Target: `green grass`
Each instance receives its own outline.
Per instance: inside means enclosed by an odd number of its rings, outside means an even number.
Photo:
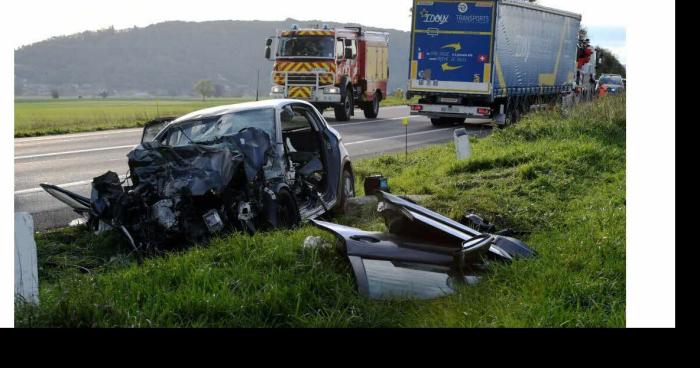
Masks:
[[[203,101],[196,99],[135,99],[98,99],[20,100],[15,100],[15,137],[22,137],[95,131],[102,130],[140,127],[145,123],[159,116],[180,116],[203,108],[250,101],[255,98],[216,98]],[[382,106],[389,106],[405,104],[405,100],[394,97],[390,97],[382,102]]]
[[[331,240],[331,236],[308,225],[295,231],[278,231],[252,236],[231,235],[214,241],[208,246],[150,259],[138,265],[115,235],[96,237],[79,228],[38,235],[40,273],[40,307],[16,304],[16,326],[108,326],[139,327],[171,326],[284,327],[625,327],[625,99],[613,96],[572,110],[566,118],[554,111],[533,114],[514,127],[496,132],[490,137],[473,141],[474,158],[457,163],[452,145],[438,145],[410,153],[407,163],[401,153],[355,162],[358,185],[366,174],[381,172],[388,176],[393,193],[433,195],[423,204],[456,219],[468,211],[478,212],[501,227],[525,233],[521,238],[540,253],[536,258],[492,267],[480,285],[460,288],[455,295],[431,301],[380,302],[363,299],[356,291],[349,266],[334,249],[306,250],[300,246],[307,235],[319,235]],[[334,221],[367,229],[383,230],[382,221],[368,208],[364,214],[339,218]]]
[[[228,99],[209,99],[205,101],[195,99],[131,100],[112,99],[86,100],[70,99],[60,100],[15,100],[15,137],[20,137],[94,131],[101,130],[138,127],[158,116],[180,116],[199,109],[215,106],[248,101],[250,98],[232,98]]]

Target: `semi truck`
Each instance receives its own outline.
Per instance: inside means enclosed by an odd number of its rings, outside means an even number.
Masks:
[[[295,25],[289,30],[278,31],[275,37],[268,38],[266,44],[265,57],[273,62],[271,98],[289,98],[305,100],[311,103],[321,112],[328,108],[334,108],[335,118],[339,121],[351,120],[356,106],[362,108],[366,118],[374,118],[378,116],[380,103],[387,95],[387,85],[389,77],[389,34],[364,30],[360,27],[348,27],[333,29],[326,26],[319,28],[301,28]],[[272,53],[273,47],[275,51],[274,57]]]
[[[575,90],[577,66],[576,61],[581,15],[537,5],[523,0],[495,0],[473,1],[445,0],[414,0],[407,99],[418,97],[418,102],[410,105],[411,114],[427,116],[434,125],[462,123],[495,123],[502,127],[515,122],[532,108],[553,103]]]

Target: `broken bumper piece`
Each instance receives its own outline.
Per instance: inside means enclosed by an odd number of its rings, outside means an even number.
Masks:
[[[362,230],[317,220],[311,220],[314,225],[335,235],[340,240],[341,250],[346,254],[351,265],[360,293],[372,299],[430,299],[451,294],[455,291],[455,286],[473,284],[479,281],[478,272],[488,267],[488,259],[510,261],[516,258],[534,256],[535,252],[522,242],[513,238],[479,232],[473,229],[404,199],[379,190],[377,194],[380,200],[377,210],[384,218],[388,233],[367,232]]]

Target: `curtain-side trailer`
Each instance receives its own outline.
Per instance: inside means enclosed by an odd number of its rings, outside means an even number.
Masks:
[[[533,106],[550,103],[572,90],[575,82],[578,34],[581,19],[580,15],[546,7],[520,0],[461,1],[457,0],[414,0],[410,64],[407,98],[419,97],[418,103],[411,105],[411,114],[428,116],[435,125],[459,123],[496,123],[506,125],[516,121]]]

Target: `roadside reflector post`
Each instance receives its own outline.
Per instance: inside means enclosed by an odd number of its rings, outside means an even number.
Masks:
[[[33,218],[29,213],[23,212],[17,212],[15,215],[15,258],[14,262],[15,284],[14,292],[16,300],[20,299],[24,302],[37,305],[39,302],[38,279],[37,251],[34,236],[34,229]]]
[[[457,160],[464,160],[470,158],[472,154],[471,147],[468,134],[466,129],[462,128],[454,131],[454,138],[455,146],[457,154]]]
[[[402,119],[402,124],[404,125],[405,129],[405,157],[407,163],[408,161],[408,131],[409,121],[409,117],[407,117]]]

